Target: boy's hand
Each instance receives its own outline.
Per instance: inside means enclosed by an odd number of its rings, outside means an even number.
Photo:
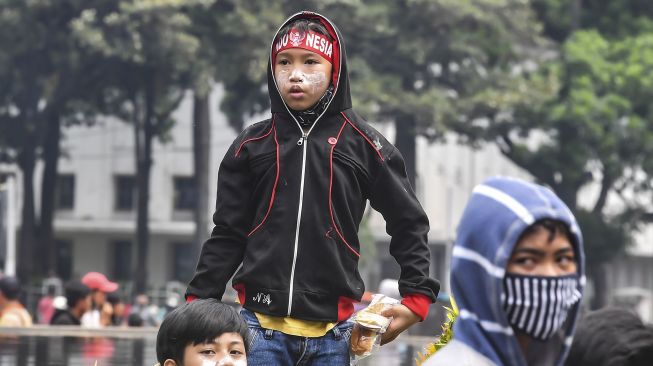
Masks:
[[[401,304],[398,304],[389,309],[385,310],[380,314],[386,317],[392,317],[393,319],[386,330],[386,331],[382,336],[381,345],[387,344],[395,339],[400,334],[414,324],[420,321],[421,319],[407,307]]]

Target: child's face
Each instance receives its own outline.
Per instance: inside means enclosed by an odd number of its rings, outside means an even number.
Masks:
[[[186,346],[184,353],[184,359],[183,366],[247,366],[244,342],[239,333],[225,333],[215,338],[212,342],[194,345],[190,344]]]
[[[577,272],[577,264],[573,248],[569,240],[564,234],[557,233],[551,242],[549,239],[550,231],[541,227],[532,233],[523,237],[516,245],[509,260],[506,268],[507,272],[520,275],[539,276],[563,276],[573,274]]]
[[[330,84],[332,67],[331,63],[316,53],[306,50],[298,48],[292,48],[283,51],[277,54],[274,69],[274,75],[282,97],[288,107],[294,110],[301,111],[305,110],[314,105],[326,91]]]

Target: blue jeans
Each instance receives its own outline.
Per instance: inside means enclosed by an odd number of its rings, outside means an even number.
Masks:
[[[243,308],[240,313],[247,323],[250,333],[250,345],[247,360],[247,366],[349,366],[349,343],[353,324],[349,322],[341,322],[323,336],[319,337],[304,337],[288,335],[278,331],[262,328],[254,313]]]

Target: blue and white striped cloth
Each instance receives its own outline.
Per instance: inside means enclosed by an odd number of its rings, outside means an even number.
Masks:
[[[452,292],[460,310],[460,315],[454,326],[454,339],[465,344],[499,365],[526,366],[526,361],[502,306],[503,290],[503,280],[508,259],[519,237],[528,226],[539,220],[547,218],[561,221],[567,224],[575,238],[575,247],[580,279],[577,290],[571,296],[582,296],[585,282],[584,271],[584,253],[581,233],[575,219],[566,205],[549,188],[512,178],[498,177],[489,179],[476,187],[467,205],[458,227],[457,238],[454,246],[451,270],[451,282]],[[579,302],[573,306],[561,331],[547,342],[558,342],[560,351],[555,364],[562,365],[569,348],[580,306]]]

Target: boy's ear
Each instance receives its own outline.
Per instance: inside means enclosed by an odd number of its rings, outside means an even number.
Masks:
[[[165,363],[161,366],[178,366],[174,360],[170,359],[167,359],[163,362]]]

